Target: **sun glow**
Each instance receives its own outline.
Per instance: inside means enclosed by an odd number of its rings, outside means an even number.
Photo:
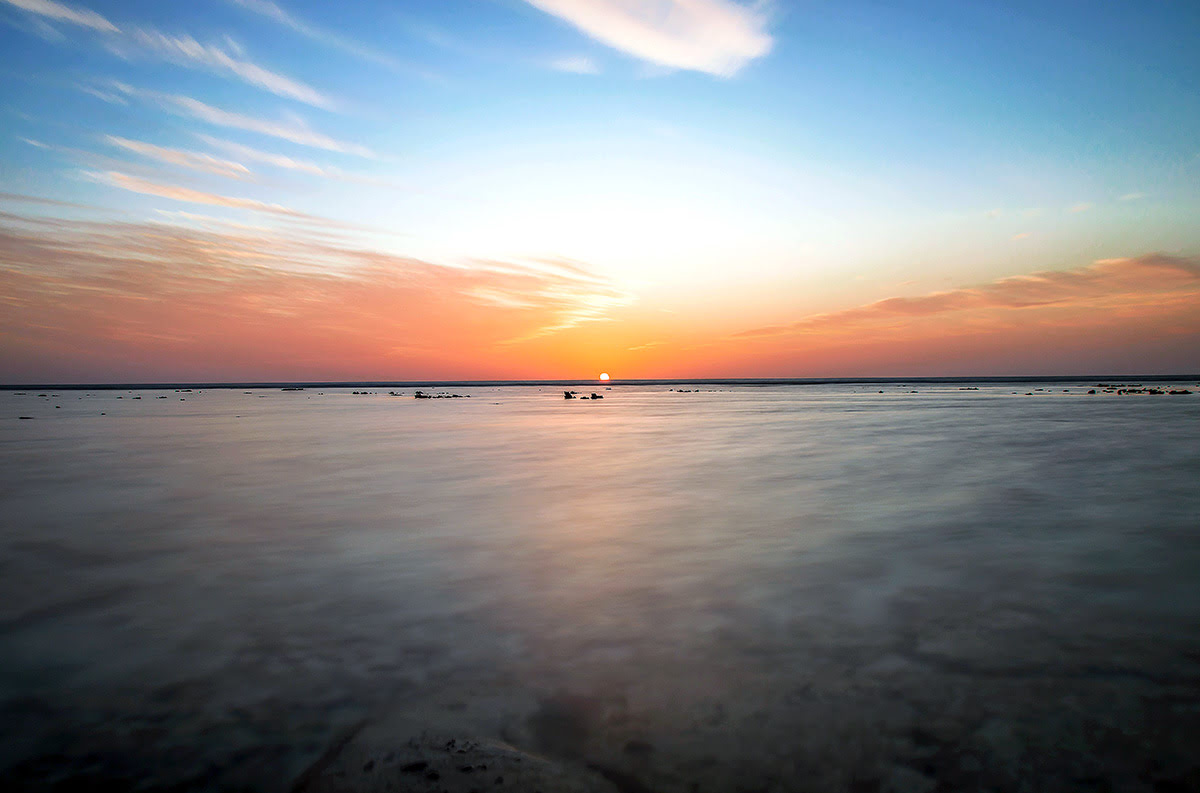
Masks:
[[[608,381],[611,379],[610,378],[609,374],[605,372],[600,374],[599,379],[601,381]]]

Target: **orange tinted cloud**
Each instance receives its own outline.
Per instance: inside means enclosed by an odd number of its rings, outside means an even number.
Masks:
[[[511,340],[579,325],[599,316],[597,307],[627,303],[627,295],[605,280],[548,267],[519,265],[452,267],[342,245],[323,235],[232,229],[211,231],[166,224],[88,223],[7,215],[0,223],[0,359],[6,380],[331,379],[517,377],[546,376],[535,359]]]
[[[909,297],[895,297],[840,311],[806,317],[792,323],[753,328],[725,338],[706,352],[710,372],[735,368],[762,376],[848,376],[871,375],[1029,374],[1091,372],[1190,372],[1200,369],[1200,263],[1191,258],[1152,254],[1134,258],[1108,259],[1075,269],[1009,277],[983,285]]]
[[[988,284],[912,297],[894,297],[851,309],[808,317],[787,325],[762,327],[739,332],[734,337],[774,336],[818,331],[841,330],[866,324],[893,321],[898,318],[995,309],[1021,309],[1057,305],[1085,306],[1098,301],[1156,301],[1159,296],[1180,293],[1195,295],[1200,289],[1200,265],[1193,259],[1153,254],[1136,258],[1106,259],[1075,270],[1049,271],[1001,279]]]

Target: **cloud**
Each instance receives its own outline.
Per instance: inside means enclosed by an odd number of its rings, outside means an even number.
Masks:
[[[1119,200],[1124,201],[1133,201],[1142,199],[1147,197],[1147,194],[1140,192],[1133,192],[1120,196]]]
[[[1014,235],[1011,239],[1015,241],[1029,238],[1032,235],[1028,232],[1022,232]]]
[[[334,48],[339,49],[361,59],[381,65],[396,71],[406,70],[405,66],[396,59],[341,35],[321,28],[301,20],[277,4],[268,0],[228,0],[234,4],[272,20],[289,29],[305,37]]]
[[[585,56],[566,56],[551,61],[549,65],[552,69],[568,73],[587,75],[596,75],[600,73],[600,68],[593,60]]]
[[[89,205],[30,195],[0,192],[0,201],[32,204],[67,208],[71,208],[95,210],[101,208]],[[30,141],[32,144],[37,142]]]
[[[1093,204],[1084,202],[1076,204],[1070,207],[1068,211],[1072,213],[1080,213],[1085,212],[1093,208]]]
[[[198,133],[198,138],[211,146],[222,149],[242,159],[263,163],[284,169],[293,170],[319,176],[336,176],[341,174],[335,169],[325,167],[309,161],[300,160],[284,155],[264,151],[237,143]]]
[[[306,229],[208,229],[169,223],[106,223],[0,217],[0,291],[6,309],[0,315],[0,369],[8,379],[315,379],[513,377],[532,375],[529,351],[506,342],[574,325],[594,315],[595,307],[628,299],[613,283],[509,263],[458,268],[312,237]]]
[[[193,117],[214,125],[244,130],[278,138],[309,147],[355,155],[366,158],[374,158],[374,153],[365,146],[341,141],[312,130],[299,118],[282,121],[265,120],[223,110],[187,96],[150,94],[159,98],[170,106]]]
[[[98,13],[85,9],[74,8],[51,0],[0,0],[23,10],[49,18],[107,33],[117,33],[119,28]]]
[[[202,44],[190,35],[170,35],[149,27],[121,28],[96,12],[67,6],[50,0],[0,0],[34,14],[82,26],[103,34],[109,50],[122,57],[145,53],[187,66],[198,66],[229,75],[274,94],[330,110],[334,106],[329,99],[308,85],[275,72],[246,59],[243,49],[226,35],[226,48],[214,44]],[[83,89],[108,101],[116,97],[105,97],[91,89]]]
[[[78,85],[77,88],[81,91],[110,104],[125,105],[129,104],[127,99],[116,94],[85,85]]]
[[[331,100],[305,84],[272,71],[243,58],[240,52],[232,53],[214,44],[202,44],[190,35],[171,35],[149,28],[136,28],[129,32],[127,40],[143,51],[157,55],[169,61],[186,65],[196,65],[231,75],[249,84],[263,89],[271,93],[325,109],[333,108]],[[123,54],[125,46],[117,46],[113,48]]]
[[[912,297],[894,297],[842,311],[810,316],[789,324],[761,327],[734,334],[735,338],[765,337],[847,330],[873,324],[888,325],[943,314],[968,315],[973,312],[1012,311],[1046,307],[1079,308],[1108,301],[1122,303],[1153,301],[1164,294],[1183,293],[1200,295],[1200,263],[1196,259],[1149,253],[1143,257],[1099,260],[1090,265],[1072,270],[1039,272],[1028,275],[1009,277],[976,287],[964,288]]]
[[[141,194],[158,196],[176,201],[249,210],[296,218],[314,220],[319,218],[278,205],[247,198],[224,196],[200,191],[176,185],[165,185],[115,171],[99,173],[88,172],[89,177],[114,187]]]
[[[214,157],[206,154],[162,147],[139,141],[109,135],[104,137],[105,141],[113,145],[166,163],[230,178],[241,179],[250,175],[250,171],[244,164]]]
[[[611,47],[646,61],[663,66],[698,71],[720,76],[732,76],[751,60],[766,55],[774,44],[766,29],[766,17],[752,8],[727,0],[648,0],[641,2],[626,0],[527,0],[530,4],[571,24],[587,35]]]

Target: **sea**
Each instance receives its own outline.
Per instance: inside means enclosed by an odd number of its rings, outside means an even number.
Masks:
[[[1046,380],[299,385],[42,388],[0,390],[0,787],[6,790],[299,790],[367,725],[392,724],[398,746],[424,731],[486,737],[593,775],[619,793],[727,791],[1200,791],[1200,380],[1058,378]],[[505,787],[481,777],[480,791]]]

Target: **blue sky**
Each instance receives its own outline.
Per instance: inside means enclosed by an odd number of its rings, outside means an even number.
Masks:
[[[320,218],[346,245],[453,267],[563,260],[590,268],[643,310],[716,315],[729,332],[758,321],[782,322],[880,300],[1155,253],[1188,258],[1200,250],[1200,6],[1194,3],[739,3],[732,0],[449,0],[435,3],[206,0],[192,3],[1,0],[0,189],[7,193],[79,204],[81,209],[9,198],[2,208],[83,221],[122,219],[210,228],[220,224],[294,230],[298,218]]]

